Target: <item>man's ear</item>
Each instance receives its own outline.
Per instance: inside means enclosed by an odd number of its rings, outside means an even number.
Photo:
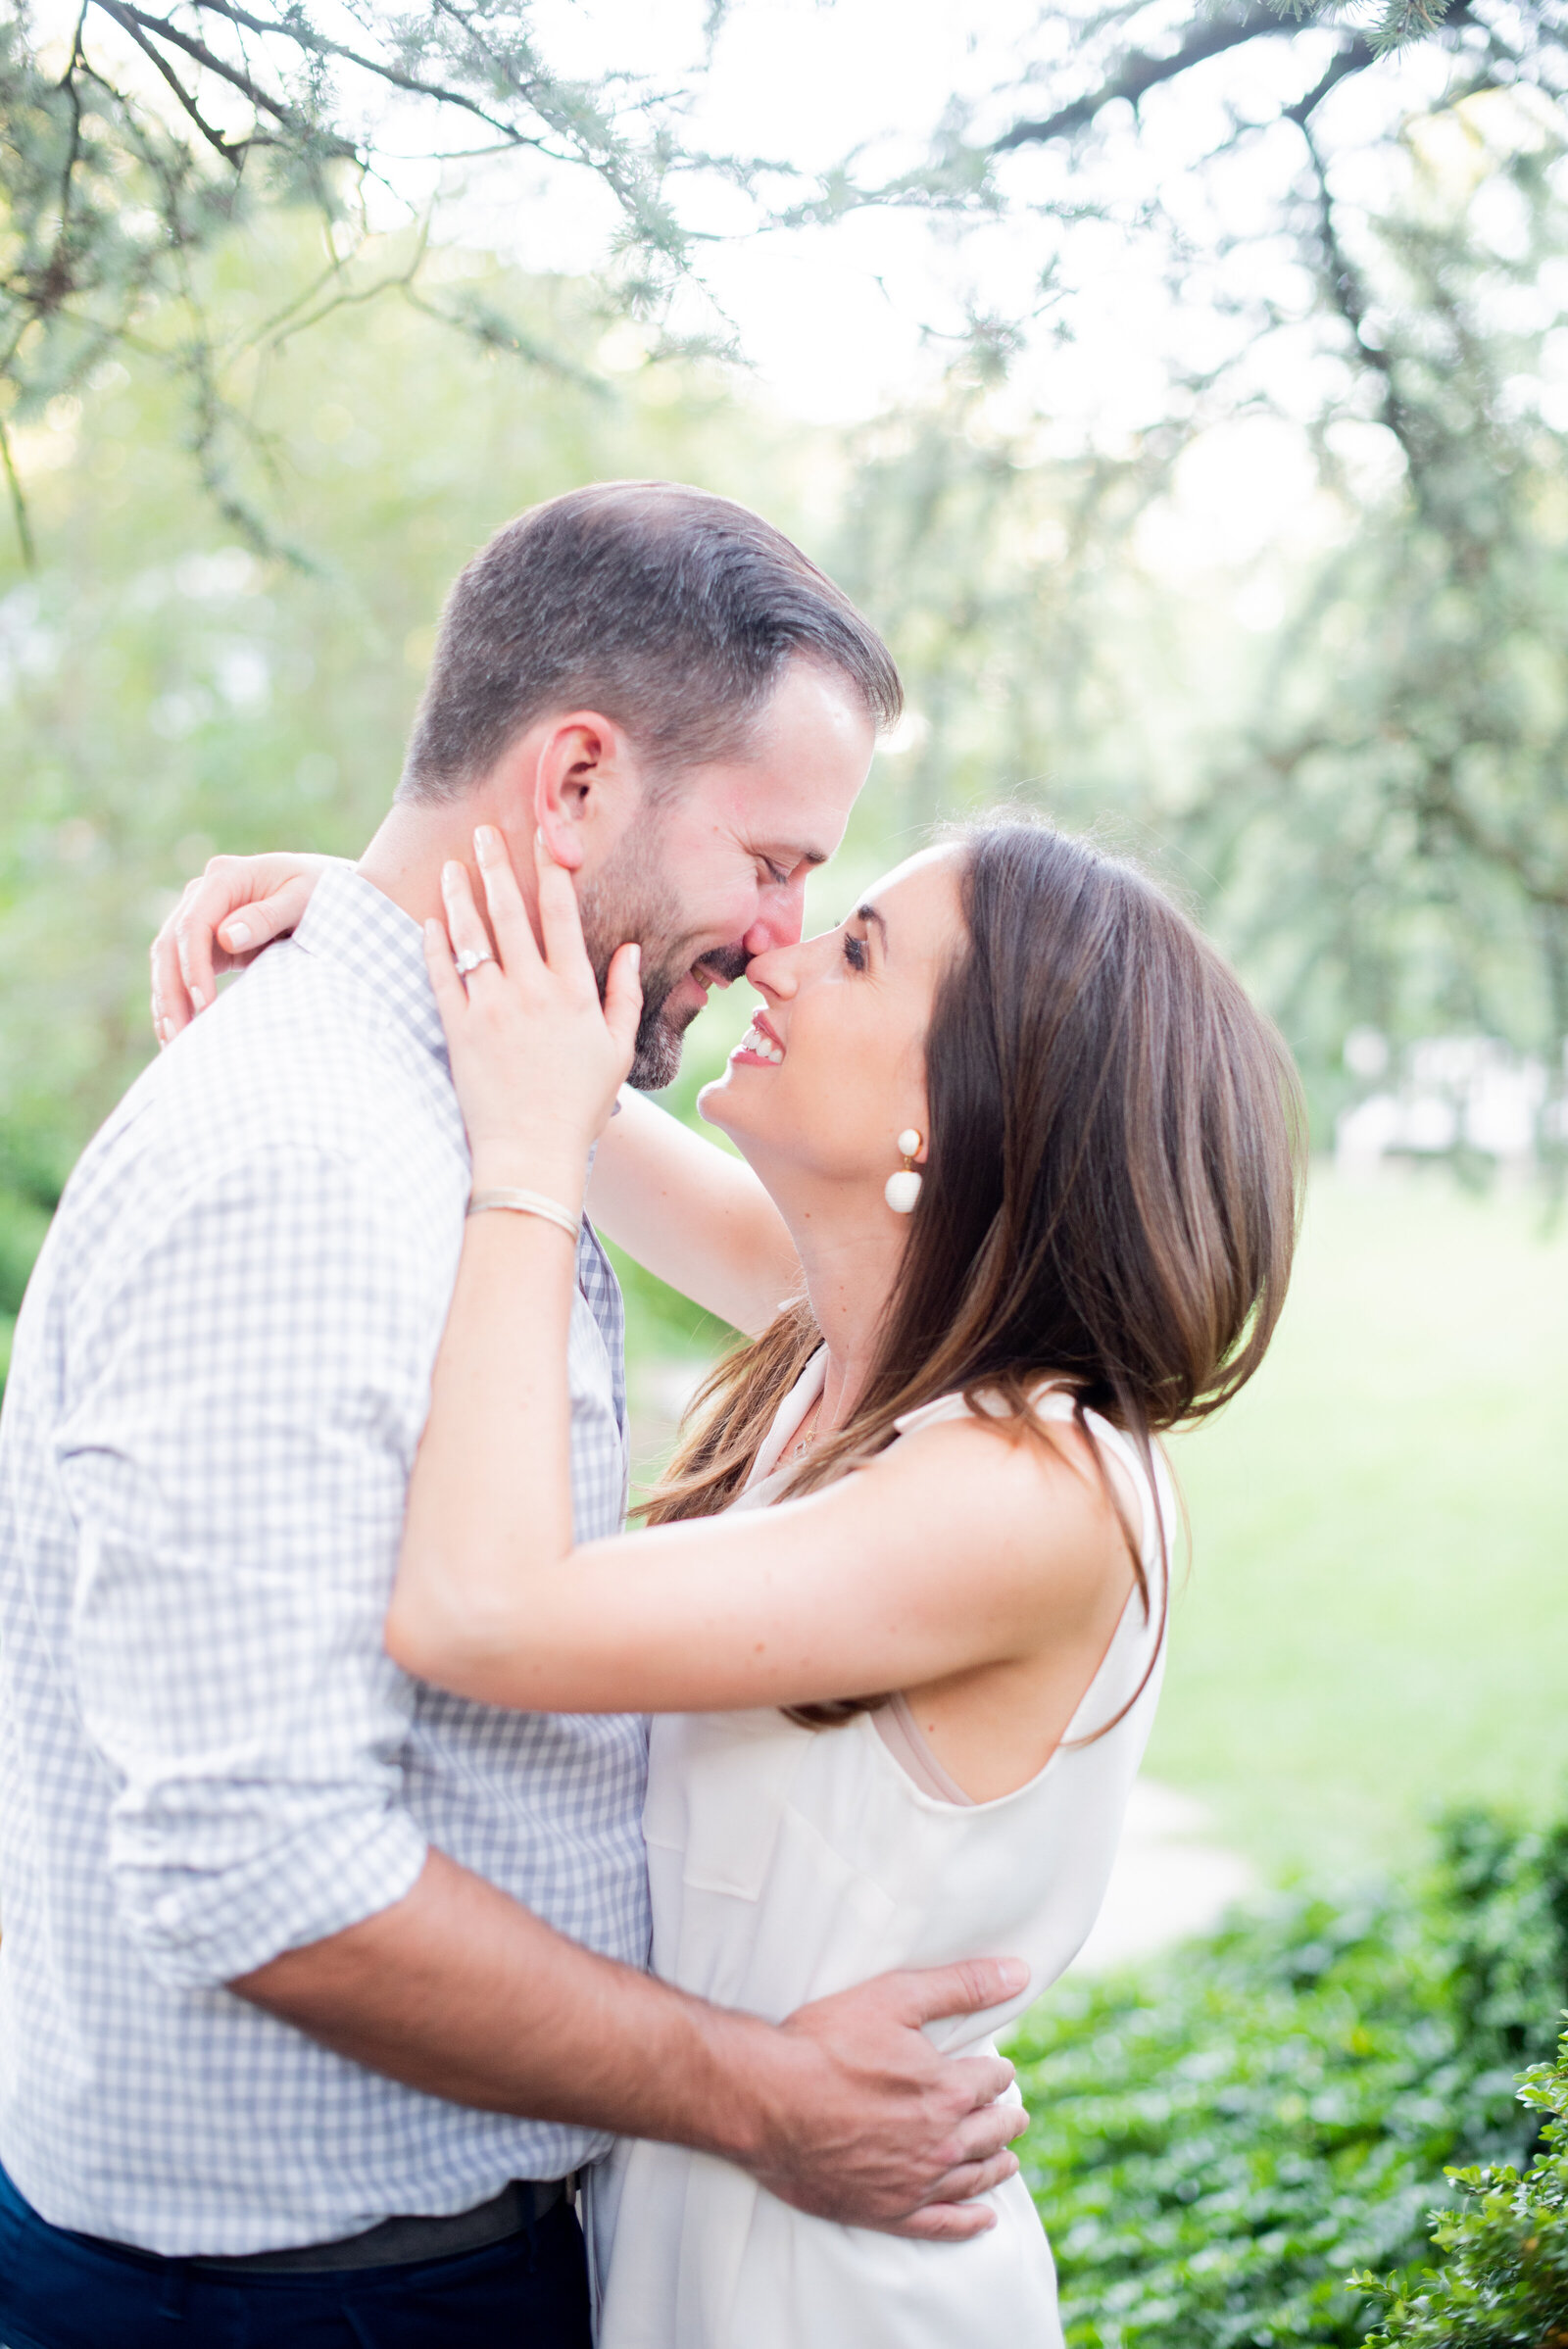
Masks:
[[[574,711],[549,725],[538,747],[533,781],[533,817],[556,862],[568,870],[579,871],[588,857],[596,833],[618,831],[628,789],[636,787],[631,756],[623,730],[600,712]]]

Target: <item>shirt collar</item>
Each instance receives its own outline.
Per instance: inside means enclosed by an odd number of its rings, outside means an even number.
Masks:
[[[371,991],[381,1007],[409,1029],[430,1054],[446,1063],[445,1036],[425,966],[420,925],[348,863],[333,863],[324,871],[294,933],[294,944],[306,953],[348,969]]]

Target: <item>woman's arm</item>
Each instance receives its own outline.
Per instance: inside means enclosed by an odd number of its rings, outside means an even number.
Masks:
[[[594,1165],[588,1203],[596,1224],[640,1264],[708,1310],[752,1335],[761,1331],[798,1280],[798,1259],[786,1228],[763,1189],[744,1162],[688,1131],[678,1120],[627,1089],[617,1117],[606,1128]],[[165,920],[151,949],[153,1025],[161,1047],[215,1000],[217,974],[243,967],[268,944],[295,928],[329,858],[286,852],[247,857],[215,856]]]
[[[421,1505],[412,1508],[387,1631],[388,1651],[410,1671],[475,1701],[537,1711],[683,1711],[776,1706],[928,1686],[984,1665],[1026,1662],[1055,1643],[1086,1686],[1132,1586],[1124,1544],[1094,1472],[1062,1451],[1052,1453],[969,1422],[941,1423],[825,1491],[753,1513],[687,1522],[574,1547],[559,1484],[543,1510],[537,1482],[548,1423],[520,1426],[534,1385],[519,1371],[511,1400],[497,1400],[492,1382],[478,1378],[463,1392],[483,1408],[483,1438],[471,1420],[424,1443],[414,1483]],[[453,1359],[515,1327],[523,1290],[520,1264],[492,1255],[466,1295],[476,1305],[485,1281],[516,1287],[488,1300],[489,1325],[454,1304]]]
[[[441,875],[447,923],[425,923],[425,957],[469,1141],[472,1199],[543,1201],[544,1214],[500,1205],[468,1216],[449,1316],[432,1376],[431,1405],[410,1487],[399,1588],[451,1636],[490,1624],[509,1591],[493,1534],[493,1510],[515,1507],[518,1491],[543,1551],[559,1555],[571,1542],[567,1340],[575,1282],[576,1241],[567,1225],[581,1213],[592,1145],[609,1120],[631,1058],[641,999],[636,946],[616,950],[602,1005],[586,953],[572,883],[536,835],[538,942],[499,832],[480,826],[473,842],[485,888],[490,933],[474,905],[466,866],[450,861]],[[453,1549],[469,1560],[461,1579],[443,1574],[440,1561]]]
[[[589,1204],[595,1223],[642,1266],[702,1306],[752,1336],[761,1332],[799,1282],[799,1262],[788,1230],[760,1181],[743,1161],[690,1131],[678,1119],[627,1088],[620,1096],[620,1109],[600,1140],[590,1182]]]
[[[1050,1641],[1103,1643],[1131,1582],[1113,1512],[1072,1434],[1049,1449],[968,1422],[935,1426],[829,1490],[759,1514],[671,1525],[635,1538],[572,1546],[566,1349],[575,1257],[567,1233],[535,1216],[494,1213],[470,1219],[412,1486],[386,1645],[409,1670],[476,1700],[534,1710],[670,1710],[790,1703],[925,1684],[985,1664],[1032,1657]],[[465,991],[439,924],[430,925],[428,959],[469,1134],[476,1193],[493,1184],[520,1185],[569,1205],[580,1196],[590,1143],[628,1060],[637,1007],[618,957],[601,1012],[568,877],[538,851],[542,958],[498,840],[480,853],[500,960],[475,969]],[[486,944],[462,867],[450,867],[449,917],[458,949]]]

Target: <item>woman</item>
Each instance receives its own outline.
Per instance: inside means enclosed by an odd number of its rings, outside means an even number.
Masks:
[[[539,851],[539,944],[497,836],[476,838],[489,931],[456,864],[426,953],[472,1149],[474,1210],[466,1238],[410,1500],[387,1646],[405,1667],[472,1699],[522,1708],[654,1713],[647,1823],[658,1971],[703,1996],[773,2017],[876,1972],[987,1950],[1025,1955],[1037,1996],[1074,1956],[1097,1914],[1158,1690],[1174,1509],[1154,1439],[1227,1400],[1260,1361],[1282,1305],[1296,1225],[1295,1089],[1285,1049],[1211,949],[1136,870],[1041,825],[985,825],[901,865],[835,932],[751,962],[763,1009],[700,1109],[734,1140],[760,1183],[639,1101],[610,1122],[636,1027],[635,949],[621,949],[600,1007],[568,878]],[[606,2349],[963,2349],[1060,2343],[1051,2257],[1021,2178],[995,2191],[996,2226],[960,2246],[882,2236],[801,2215],[716,2160],[641,2142],[624,2147],[601,2337]],[[576,1214],[598,1139],[589,1199],[612,1236],[754,1339],[714,1373],[639,1539],[572,1546],[564,1364]],[[947,2028],[956,2049],[1005,2024],[1017,2007]]]

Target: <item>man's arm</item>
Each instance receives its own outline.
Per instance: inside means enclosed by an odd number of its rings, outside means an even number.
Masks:
[[[382,1913],[309,1948],[292,1950],[229,1985],[242,1996],[364,2065],[460,2104],[690,2145],[738,2162],[780,2197],[824,2217],[934,2239],[959,2240],[992,2225],[990,2210],[970,2201],[1017,2168],[1005,2145],[1025,2125],[1019,2105],[995,2103],[1013,2073],[1004,2059],[939,2057],[919,2028],[925,2021],[1002,2004],[1021,1987],[1025,1968],[992,1960],[884,1978],[800,2011],[781,2028],[713,2007],[567,1941],[486,1882],[433,1850],[412,1893]]]
[[[375,1173],[301,1144],[247,1146],[243,1133],[228,1163],[197,1151],[131,1172],[116,1221],[86,1257],[71,1304],[74,1385],[55,1443],[77,1536],[70,1656],[83,1725],[112,1784],[106,1861],[121,1926],[152,1974],[174,1989],[210,1989],[291,1947],[322,1939],[401,1900],[419,1877],[427,1840],[402,1800],[402,1758],[415,1688],[384,1654],[380,1626],[422,1404],[430,1298],[402,1271],[429,1243]],[[210,1116],[221,1126],[234,1111],[217,1068]],[[166,1120],[176,1135],[187,1104],[176,1100]]]

